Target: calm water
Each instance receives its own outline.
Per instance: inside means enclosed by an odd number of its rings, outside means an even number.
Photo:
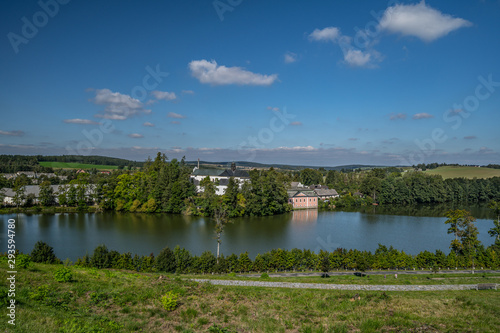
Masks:
[[[338,247],[374,251],[380,243],[414,254],[424,250],[434,251],[440,249],[447,253],[452,236],[447,234],[446,217],[391,215],[387,212],[320,212],[312,211],[296,211],[292,213],[278,216],[257,218],[239,218],[227,226],[223,235],[222,251],[225,255],[248,251],[251,257],[274,248],[290,249],[294,248],[332,251]],[[37,241],[42,240],[53,246],[57,256],[62,259],[69,258],[73,261],[87,253],[91,254],[94,248],[100,244],[106,244],[109,249],[143,255],[156,254],[167,245],[172,248],[179,245],[198,255],[207,249],[216,253],[216,243],[213,230],[214,224],[210,219],[166,214],[153,215],[139,214],[123,214],[109,212],[92,214],[83,213],[46,215],[0,215],[1,244],[0,251],[6,252],[6,240],[7,220],[11,218],[17,219],[16,240],[17,248],[24,252],[30,252]],[[493,225],[492,219],[484,209],[472,210],[474,216],[479,217],[476,224],[479,230],[479,239],[486,246],[493,243],[493,238],[486,233]]]

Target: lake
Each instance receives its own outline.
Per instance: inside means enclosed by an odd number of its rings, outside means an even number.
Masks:
[[[294,248],[332,251],[339,247],[349,249],[368,250],[374,252],[379,243],[399,249],[411,254],[416,254],[425,249],[434,252],[437,248],[449,254],[449,245],[453,236],[447,234],[448,225],[444,225],[445,217],[433,216],[422,216],[409,209],[407,215],[398,215],[384,209],[370,207],[365,211],[347,212],[306,210],[270,217],[248,217],[234,219],[234,223],[227,225],[222,238],[221,252],[226,255],[248,251],[251,257],[275,248],[290,249]],[[7,251],[6,239],[7,221],[13,217],[16,221],[16,245],[19,250],[26,253],[31,251],[37,241],[42,240],[53,247],[57,256],[63,260],[67,258],[73,261],[87,253],[91,254],[96,246],[104,244],[111,250],[141,255],[158,254],[161,249],[168,245],[172,250],[177,244],[198,255],[207,250],[216,253],[216,243],[214,231],[214,222],[208,218],[203,218],[169,214],[141,214],[105,212],[103,213],[77,213],[28,215],[24,214],[11,214],[1,215],[0,226],[2,232],[0,252]],[[471,209],[473,216],[478,217],[476,225],[479,231],[479,239],[486,247],[495,241],[487,232],[493,225],[493,216],[483,207]]]

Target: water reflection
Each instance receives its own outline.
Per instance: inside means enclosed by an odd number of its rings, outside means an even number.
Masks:
[[[307,209],[305,210],[297,210],[292,212],[292,217],[291,222],[294,223],[298,224],[305,223],[315,223],[318,217],[318,210],[314,209]]]
[[[248,252],[251,257],[275,248],[291,249],[296,248],[316,250],[323,249],[332,251],[337,247],[374,251],[379,243],[389,246],[393,246],[408,253],[415,254],[424,250],[434,251],[438,248],[448,254],[452,236],[448,235],[444,217],[423,217],[416,211],[411,215],[391,214],[382,214],[380,208],[369,207],[368,211],[347,212],[303,210],[277,216],[236,218],[231,224],[227,225],[223,233],[221,251],[225,254]],[[173,248],[178,245],[198,255],[207,250],[216,252],[216,243],[214,231],[214,221],[208,218],[166,214],[137,214],[107,212],[91,214],[82,213],[35,215],[3,215],[0,221],[0,226],[5,230],[8,218],[15,218],[17,222],[16,231],[16,243],[21,251],[30,252],[37,241],[42,240],[53,246],[57,256],[62,259],[69,258],[73,260],[93,251],[97,245],[106,244],[109,249],[146,255],[152,252],[156,254],[166,246]],[[478,218],[479,239],[486,247],[494,242],[487,232],[493,225],[492,218],[486,219]],[[473,216],[483,216],[488,214],[482,207],[473,212]],[[423,208],[425,214],[434,213],[443,208]]]

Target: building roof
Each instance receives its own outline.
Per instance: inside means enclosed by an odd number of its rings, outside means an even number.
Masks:
[[[26,195],[33,194],[36,196],[34,197],[39,197],[40,191],[40,186],[38,185],[27,185],[25,186],[24,187],[24,194]],[[14,189],[10,188],[1,188],[0,192],[7,197],[14,197],[15,193]],[[71,185],[50,185],[50,186],[55,194],[59,193],[60,188],[63,187],[68,187]],[[93,185],[85,185],[86,187],[86,195],[92,194],[92,190],[96,187]]]
[[[221,177],[225,177],[230,178],[228,177],[245,178],[250,178],[249,173],[243,170],[239,170],[237,169],[233,171],[234,170],[228,169],[224,170],[218,169],[201,169],[195,168],[192,173],[193,176],[204,176]]]
[[[250,177],[249,173],[243,170],[237,170],[239,169],[234,170],[234,171],[230,169],[225,169],[220,175],[220,176],[225,177],[233,177],[244,178],[248,178]]]
[[[304,196],[309,197],[317,197],[317,195],[314,191],[310,190],[289,190],[287,191],[289,199],[290,198],[299,196],[302,197]]]
[[[195,168],[195,170],[193,170],[192,175],[197,176],[219,176],[226,170],[214,169],[201,169]]]
[[[314,189],[315,193],[319,196],[338,196],[338,194],[336,190],[334,189]]]
[[[298,182],[291,182],[291,183],[290,187],[293,188],[302,188],[305,186],[302,183]]]

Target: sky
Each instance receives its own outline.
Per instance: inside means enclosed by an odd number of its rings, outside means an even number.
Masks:
[[[27,1],[5,0],[0,5],[0,154],[43,155],[102,155],[142,161],[160,151],[170,158],[211,161],[246,161],[321,166],[356,164],[383,165],[410,165],[435,162],[470,164],[500,163],[500,0],[444,1],[270,1],[226,0],[204,1],[105,1],[53,0]]]

